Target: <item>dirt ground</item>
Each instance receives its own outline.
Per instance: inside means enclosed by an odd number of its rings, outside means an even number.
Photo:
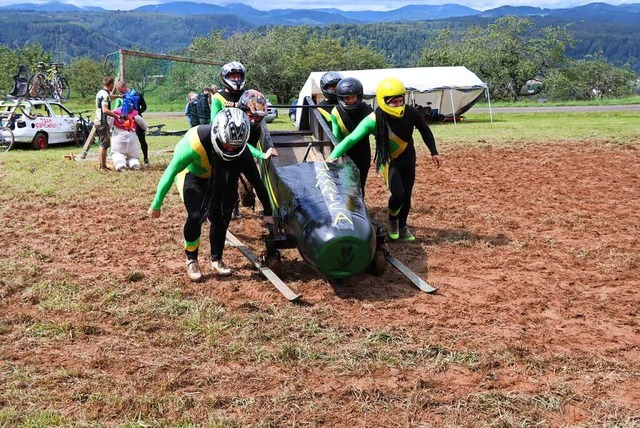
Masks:
[[[361,276],[333,286],[307,267],[292,249],[285,251],[284,281],[304,298],[302,304],[290,304],[267,282],[260,278],[236,249],[227,248],[224,259],[236,270],[230,280],[207,276],[203,283],[188,282],[181,251],[183,212],[176,204],[156,220],[147,219],[143,202],[133,211],[126,200],[100,196],[90,203],[48,204],[31,213],[27,199],[14,205],[25,215],[15,220],[8,209],[1,210],[3,257],[0,327],[1,365],[0,407],[22,415],[45,410],[59,412],[68,421],[95,421],[109,426],[145,417],[151,426],[189,421],[206,426],[475,426],[543,426],[639,426],[640,418],[640,152],[637,145],[610,145],[598,141],[503,148],[442,148],[444,166],[437,172],[426,156],[421,156],[409,225],[418,241],[389,243],[390,251],[440,291],[433,295],[422,293],[390,266],[382,276]],[[185,301],[196,302],[217,301],[225,314],[245,319],[258,311],[275,328],[289,322],[282,318],[318,323],[324,330],[342,333],[335,343],[343,347],[371,337],[370,332],[388,333],[384,349],[395,361],[362,354],[367,370],[332,353],[331,340],[303,330],[297,338],[305,349],[327,354],[330,362],[310,362],[309,354],[286,360],[250,358],[243,351],[221,353],[202,333],[175,333],[175,313],[147,308],[140,300],[173,283]],[[84,307],[43,308],[42,278],[77,286],[73,301]],[[232,222],[231,231],[258,253],[263,232],[253,213],[243,207],[243,219]],[[377,175],[371,173],[366,201],[376,219],[385,220],[387,192]],[[68,327],[64,336],[33,335],[34,320],[63,323]],[[115,406],[110,390],[127,398]],[[161,405],[150,404],[167,395],[174,399]],[[113,303],[129,298],[136,304]],[[447,365],[433,363],[448,356]],[[417,350],[431,353],[417,358]],[[121,222],[123,214],[133,221]]]

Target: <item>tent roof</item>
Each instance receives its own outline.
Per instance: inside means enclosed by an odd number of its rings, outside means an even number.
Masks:
[[[384,79],[390,77],[395,77],[401,80],[409,91],[426,92],[437,90],[453,89],[466,90],[486,88],[487,84],[483,82],[472,72],[462,65],[454,67],[426,67],[355,70],[339,71],[343,76],[357,78],[362,82],[365,95],[375,95],[377,85]],[[305,85],[311,84],[313,94],[321,93],[319,85],[320,79],[325,72],[312,72]]]
[[[354,70],[339,71],[345,77],[353,77],[359,79],[363,85],[364,99],[375,107],[375,94],[377,87],[382,80],[389,77],[395,77],[401,80],[408,91],[410,102],[417,107],[428,108],[446,117],[454,117],[467,111],[488,89],[488,85],[480,80],[473,72],[462,66],[454,67],[427,67]],[[304,102],[306,97],[310,97],[316,101],[323,97],[319,82],[325,72],[311,72],[298,96],[298,102]],[[301,114],[297,114],[296,124],[299,128]]]

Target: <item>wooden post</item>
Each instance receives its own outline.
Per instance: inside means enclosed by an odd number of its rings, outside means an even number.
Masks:
[[[90,146],[95,136],[96,129],[95,124],[91,129],[91,130],[84,144],[82,153],[80,157],[81,159],[85,159],[88,153],[89,149]]]
[[[125,81],[125,53],[124,55],[125,50],[121,49],[119,51],[119,65],[118,78],[115,80]]]

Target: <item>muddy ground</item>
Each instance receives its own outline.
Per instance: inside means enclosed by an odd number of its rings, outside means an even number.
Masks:
[[[473,426],[533,426],[638,426],[640,419],[640,152],[637,145],[610,145],[598,141],[508,148],[487,147],[443,150],[444,167],[437,171],[426,156],[421,156],[409,225],[418,241],[389,243],[390,251],[440,291],[435,296],[422,293],[390,266],[382,276],[361,276],[337,285],[327,282],[305,265],[293,250],[284,251],[285,267],[281,277],[304,299],[300,305],[290,303],[256,273],[236,250],[228,248],[224,259],[236,270],[230,279],[207,276],[201,284],[188,282],[181,251],[183,212],[173,194],[160,219],[150,220],[145,212],[153,190],[131,203],[126,197],[107,193],[92,200],[40,205],[35,213],[27,197],[1,211],[3,258],[0,325],[1,367],[0,405],[10,426],[25,424],[24,417],[48,411],[60,415],[67,424],[95,423],[109,426],[141,420],[152,426],[190,424],[205,426]],[[172,289],[189,308],[214,301],[227,323],[213,332],[185,328],[184,315],[148,302],[166,302]],[[243,207],[243,218],[232,223],[231,230],[258,253],[263,229],[253,212]],[[366,201],[376,219],[385,220],[387,192],[378,176],[370,174]],[[289,358],[257,358],[252,339],[268,350],[284,344],[299,352]],[[298,334],[261,332],[269,338],[252,336],[248,328],[229,322],[256,322],[257,315],[273,331],[287,326]],[[64,283],[74,291],[62,296],[66,304],[52,304],[50,288]],[[34,332],[43,325],[64,325],[62,334]],[[295,320],[321,326],[321,330],[299,330]],[[386,339],[372,352],[371,331]],[[156,165],[149,173],[156,183],[164,165]],[[221,344],[236,343],[241,349],[234,352]],[[11,214],[17,210],[26,214],[18,218]],[[354,346],[352,355],[341,351]]]

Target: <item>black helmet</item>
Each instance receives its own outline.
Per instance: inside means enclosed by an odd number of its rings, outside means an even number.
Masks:
[[[338,103],[346,110],[358,108],[363,100],[363,85],[357,78],[347,77],[339,81],[336,87],[336,95],[338,99]],[[357,96],[357,101],[353,104],[345,104],[343,97],[352,95]]]
[[[335,94],[335,90],[328,89],[328,86],[332,85],[336,85],[342,79],[342,75],[338,72],[332,71],[324,73],[320,80],[320,86],[323,94],[328,101],[335,104],[337,101]]]
[[[220,74],[222,83],[229,91],[234,92],[238,92],[242,90],[245,85],[246,73],[246,68],[239,62],[235,61],[226,64],[222,66]],[[241,78],[238,80],[234,80],[230,79],[230,74],[240,74]]]

